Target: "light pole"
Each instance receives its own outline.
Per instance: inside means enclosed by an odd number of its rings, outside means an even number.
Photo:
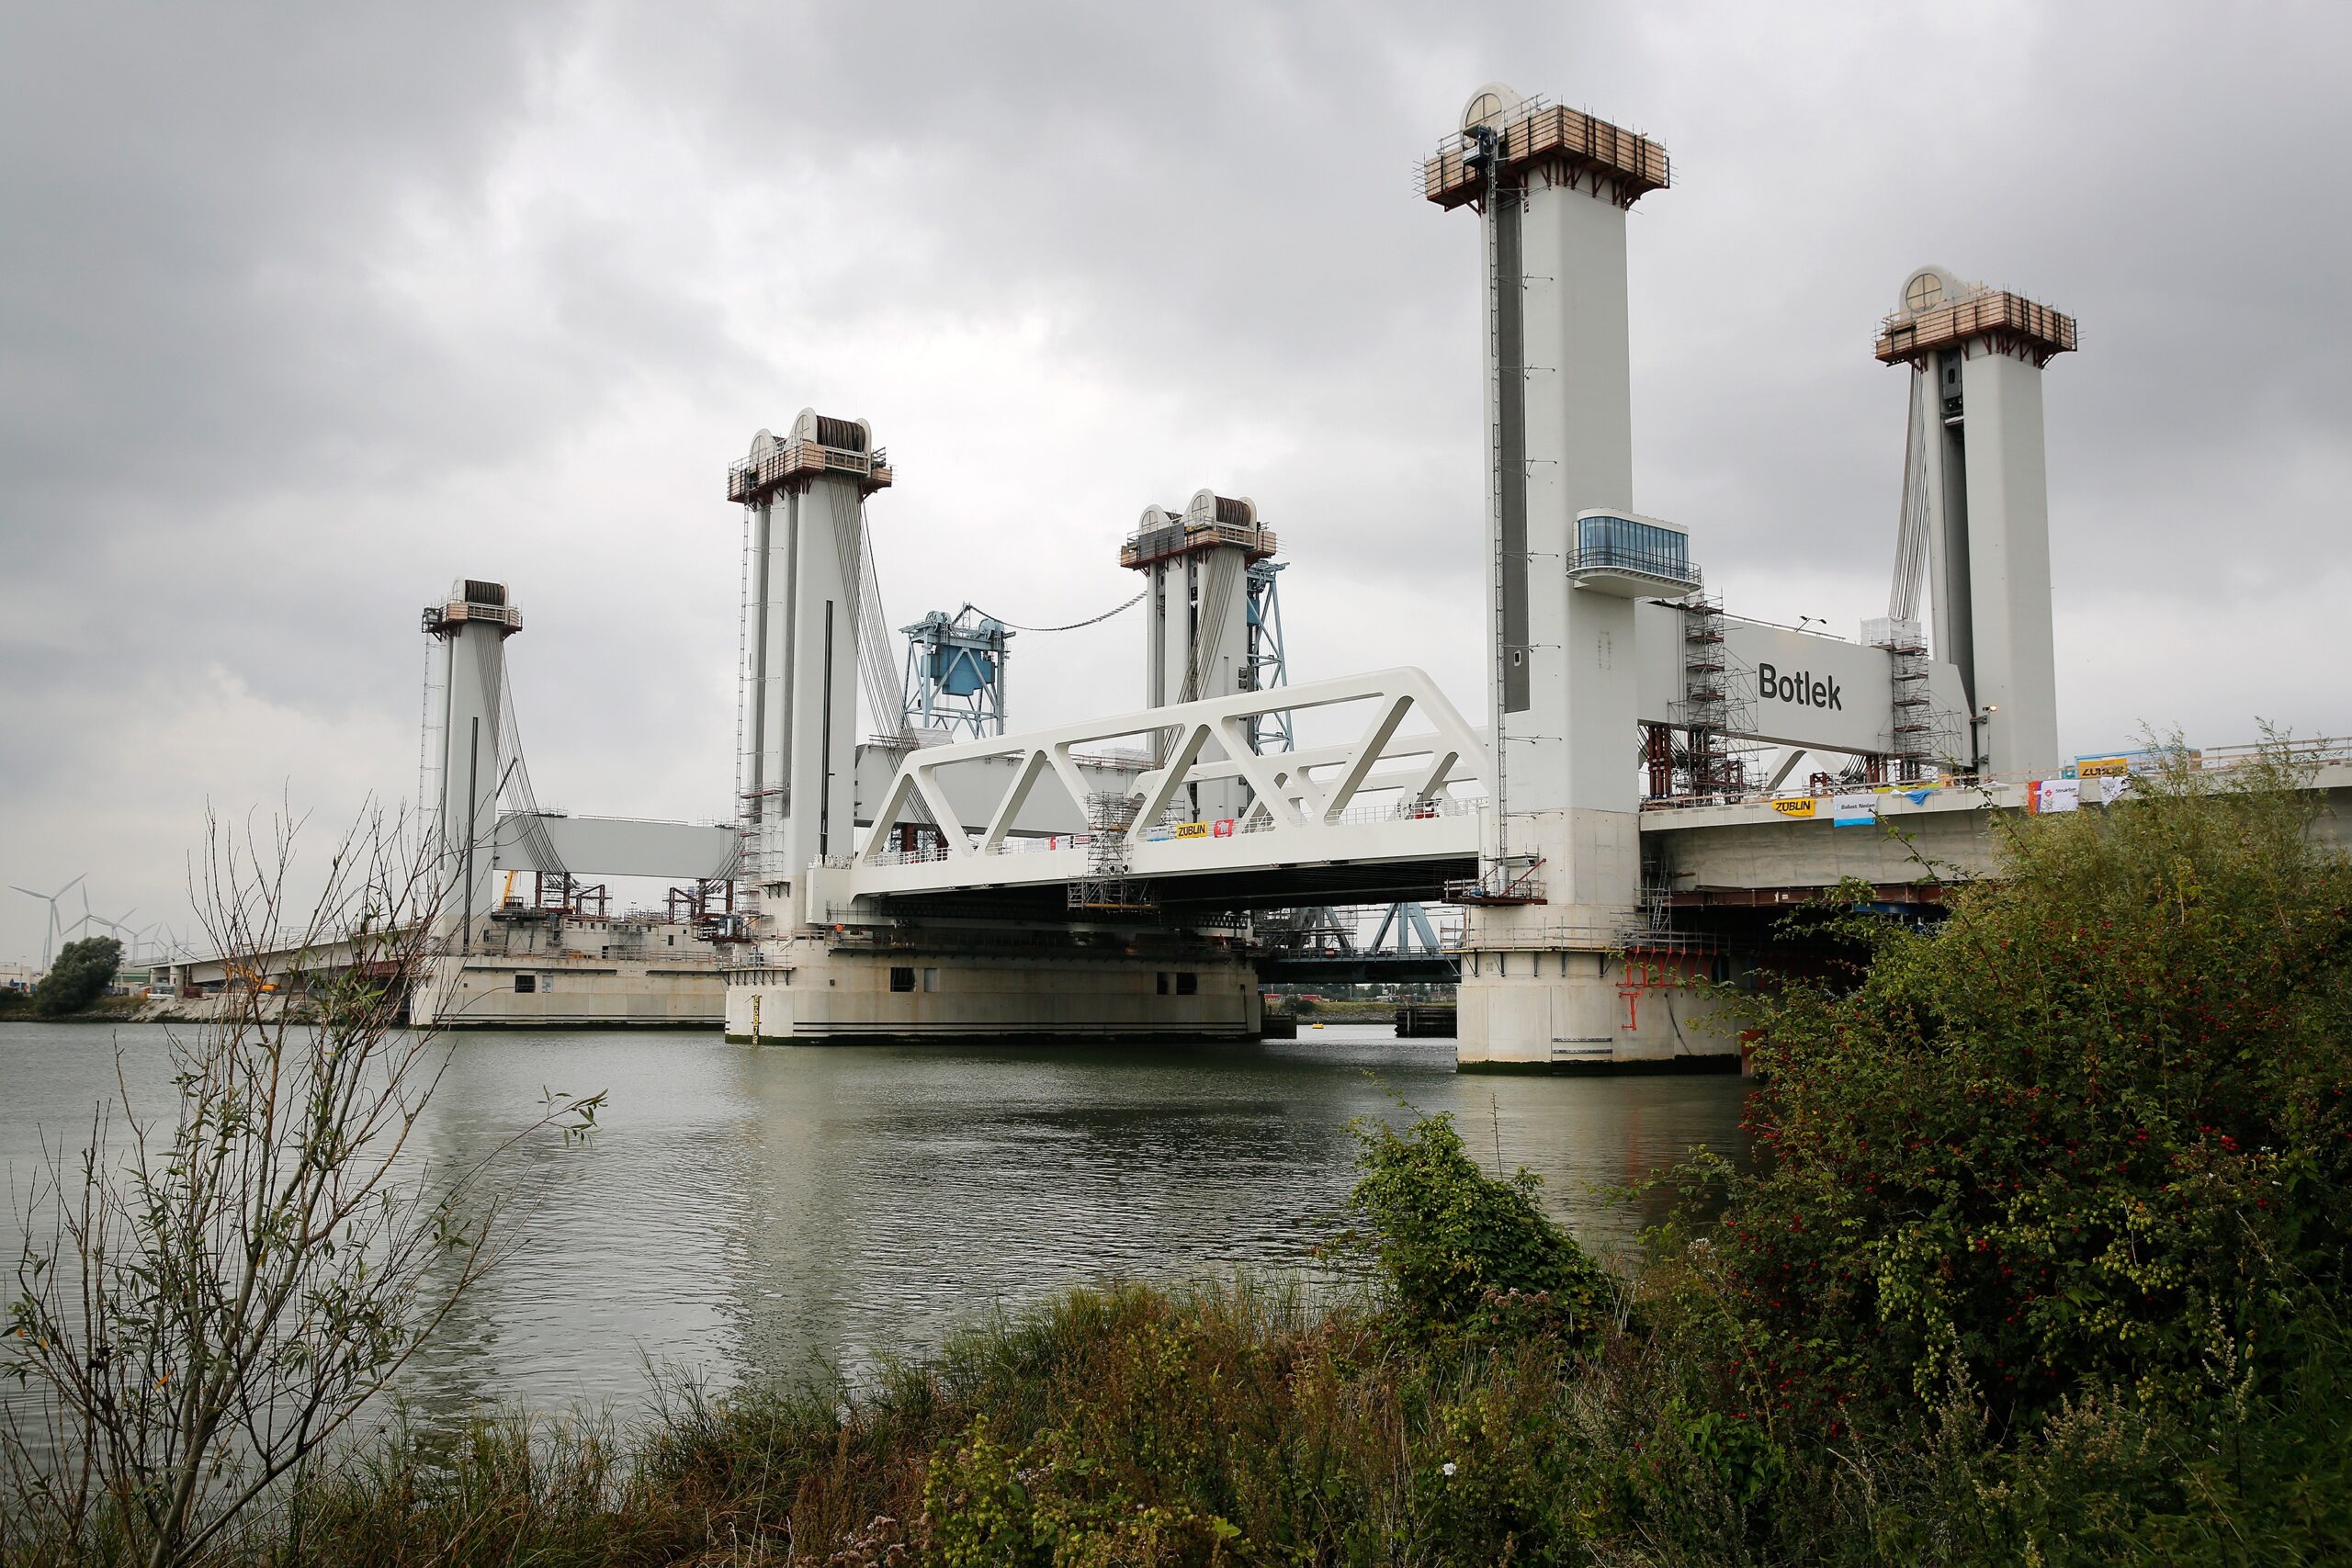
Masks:
[[[1970,716],[1972,757],[1971,761],[1972,772],[1981,775],[1986,760],[1980,739],[1980,727],[1998,711],[1998,705],[1987,705],[1980,711],[1972,712]]]

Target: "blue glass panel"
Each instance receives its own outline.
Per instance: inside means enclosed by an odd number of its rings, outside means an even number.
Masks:
[[[1578,519],[1577,565],[1580,568],[1616,568],[1679,580],[1689,577],[1687,536],[1679,533],[1626,518],[1600,516]]]

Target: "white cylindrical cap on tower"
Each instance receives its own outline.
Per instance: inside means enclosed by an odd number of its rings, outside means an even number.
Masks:
[[[1528,101],[1524,96],[1504,84],[1491,83],[1477,90],[1466,103],[1461,119],[1461,128],[1464,132],[1481,125],[1498,126]]]
[[[1246,497],[1233,498],[1222,497],[1211,489],[1203,489],[1193,494],[1186,510],[1186,520],[1193,524],[1206,524],[1225,521],[1238,526],[1255,526],[1256,519],[1255,502]]]
[[[1917,268],[1906,275],[1899,292],[1896,306],[1896,313],[1915,315],[1948,305],[1983,290],[1984,285],[1961,279],[1947,268],[1930,265]]]
[[[864,419],[845,420],[821,415],[811,407],[804,410],[796,417],[792,434],[795,440],[835,448],[870,454],[875,448],[871,423]]]

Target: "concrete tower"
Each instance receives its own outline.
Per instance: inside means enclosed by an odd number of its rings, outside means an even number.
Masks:
[[[504,584],[460,579],[442,602],[424,608],[421,629],[437,641],[437,713],[428,712],[428,722],[438,725],[438,740],[427,734],[428,809],[437,855],[446,869],[436,925],[445,945],[458,953],[471,952],[481,921],[491,910],[497,805],[505,765],[503,643],[522,626],[518,608],[509,603]]]
[[[1497,801],[1482,878],[1462,899],[1472,905],[1462,987],[1461,1060],[1532,1064],[1648,1055],[1658,1020],[1626,1033],[1608,950],[1636,908],[1640,869],[1635,751],[1641,714],[1634,599],[1683,594],[1698,584],[1681,529],[1634,513],[1625,214],[1642,196],[1669,185],[1669,160],[1661,145],[1610,124],[1491,85],[1469,100],[1458,131],[1424,167],[1424,196],[1444,209],[1471,208],[1483,219],[1482,291],[1487,347],[1488,627]]]
[[[1249,568],[1276,553],[1276,536],[1260,525],[1253,502],[1201,490],[1180,513],[1157,505],[1147,508],[1120,555],[1121,564],[1143,574],[1147,582],[1145,629],[1146,705],[1158,708],[1245,691],[1252,676]],[[1238,818],[1244,803],[1244,788],[1236,781],[1192,786],[1196,797],[1187,808],[1195,818]]]
[[[740,706],[740,819],[745,838],[741,878],[756,889],[769,915],[790,919],[786,903],[811,861],[852,852],[863,540],[862,500],[893,481],[886,453],[875,444],[870,424],[802,411],[783,440],[762,429],[747,456],[729,471],[729,496],[747,507],[743,649]]]
[[[1922,532],[1936,656],[1958,669],[1968,702],[1973,749],[1983,766],[1996,773],[2045,773],[2058,766],[2041,370],[2052,358],[2076,346],[2076,321],[2048,308],[1928,266],[1906,276],[1896,310],[1884,320],[1874,351],[1882,362],[1912,369],[1912,424],[1906,468],[1905,529]],[[1898,599],[1917,584],[1896,583]]]

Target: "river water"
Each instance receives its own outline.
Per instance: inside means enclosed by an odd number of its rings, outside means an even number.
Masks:
[[[924,1350],[956,1325],[1079,1282],[1116,1276],[1169,1279],[1238,1266],[1303,1267],[1353,1182],[1351,1118],[1448,1110],[1478,1158],[1540,1173],[1547,1204],[1590,1247],[1624,1250],[1658,1206],[1611,1202],[1600,1190],[1636,1179],[1702,1145],[1736,1154],[1745,1083],[1731,1077],[1581,1078],[1456,1076],[1451,1042],[1394,1040],[1386,1025],[1332,1025],[1293,1042],[1242,1047],[803,1049],[729,1045],[715,1034],[593,1032],[461,1035],[427,1118],[425,1147],[436,1158],[477,1156],[536,1114],[545,1091],[608,1094],[598,1132],[583,1146],[537,1139],[503,1170],[526,1214],[524,1244],[448,1325],[410,1390],[425,1409],[447,1412],[486,1401],[625,1405],[645,1393],[648,1366],[685,1370],[720,1382]],[[116,1046],[141,1116],[170,1111],[163,1030],[0,1023],[0,1165],[17,1199],[0,1217],[0,1268],[16,1261],[23,1196],[46,1137],[79,1146],[96,1102],[116,1097]]]

